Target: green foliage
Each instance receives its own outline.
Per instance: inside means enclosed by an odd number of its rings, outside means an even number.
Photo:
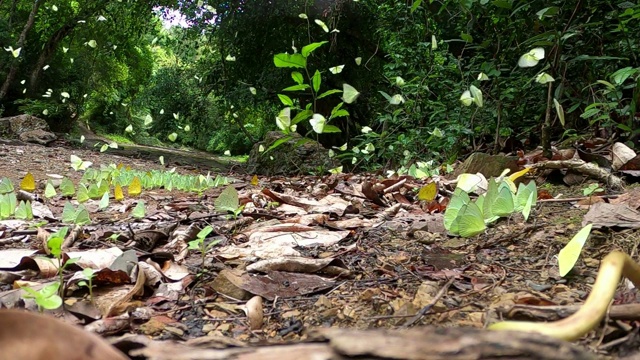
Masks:
[[[85,280],[78,282],[78,286],[84,287],[88,287],[91,302],[93,303],[94,300],[93,295],[93,279],[95,275],[95,273],[93,269],[89,268],[85,268],[82,272],[83,276],[84,276]]]
[[[63,302],[62,298],[58,294],[59,292],[60,282],[54,282],[36,291],[29,287],[25,287],[21,288],[27,293],[22,295],[23,298],[28,299],[34,299],[41,313],[44,309],[51,310],[59,308]]]
[[[201,255],[201,265],[204,269],[205,257],[207,252],[214,246],[218,244],[221,241],[219,240],[212,241],[207,244],[205,241],[206,237],[213,231],[213,228],[209,225],[199,231],[195,240],[190,241],[188,244],[188,248],[192,250],[196,250],[200,251]]]

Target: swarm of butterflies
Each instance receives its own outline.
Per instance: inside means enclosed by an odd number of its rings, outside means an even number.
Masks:
[[[517,173],[509,177],[502,176],[488,180],[486,190],[476,184],[468,187],[469,181],[465,181],[464,176],[458,183],[444,214],[444,227],[450,234],[465,237],[471,237],[484,232],[488,225],[503,217],[508,217],[517,212],[521,212],[527,222],[532,208],[536,205],[537,197],[536,183],[532,181],[525,185],[521,182],[517,188],[513,180],[522,174]],[[469,192],[479,193],[478,197],[472,201]],[[479,175],[463,174],[469,177],[476,177]]]

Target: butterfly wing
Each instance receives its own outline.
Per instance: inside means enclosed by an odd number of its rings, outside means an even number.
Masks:
[[[458,230],[459,234],[463,237],[471,237],[481,233],[486,229],[482,212],[479,207],[475,203],[471,202],[463,207],[460,211],[458,218]]]

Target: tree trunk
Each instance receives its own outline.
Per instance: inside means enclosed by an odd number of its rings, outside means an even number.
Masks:
[[[56,50],[61,41],[74,29],[77,23],[75,21],[72,23],[63,25],[62,27],[55,31],[44,46],[32,71],[30,76],[29,89],[31,95],[33,95],[37,90],[38,83],[42,69],[49,60]]]
[[[16,46],[19,48],[23,47],[28,33],[33,26],[35,22],[35,17],[41,4],[46,0],[35,0],[27,21],[20,35]],[[4,82],[0,88],[0,101],[4,98],[8,92],[9,88],[15,77],[18,69],[19,63],[18,59],[14,59],[10,68],[7,76]]]

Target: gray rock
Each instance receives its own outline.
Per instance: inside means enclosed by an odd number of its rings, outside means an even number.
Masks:
[[[457,167],[454,173],[454,178],[463,173],[469,173],[474,174],[480,172],[487,178],[500,176],[503,170],[509,168],[512,173],[519,170],[518,163],[518,156],[491,155],[477,152],[470,155],[461,165]]]
[[[329,158],[328,151],[317,142],[313,140],[304,138],[300,135],[296,133],[291,133],[292,139],[284,142],[274,149],[268,152],[259,152],[260,144],[266,150],[276,141],[284,137],[282,133],[274,131],[268,133],[263,141],[256,143],[251,150],[247,164],[247,168],[250,173],[265,175],[288,175],[316,173],[320,171],[325,172],[340,165],[337,160]]]
[[[43,145],[47,145],[57,139],[56,135],[50,132],[39,129],[28,131],[23,132],[19,135],[19,139],[24,142],[34,143]]]
[[[35,143],[45,145],[53,141],[57,138],[55,134],[52,133],[46,121],[31,115],[25,114],[11,117],[0,118],[0,138],[9,139],[18,139],[24,142]]]

